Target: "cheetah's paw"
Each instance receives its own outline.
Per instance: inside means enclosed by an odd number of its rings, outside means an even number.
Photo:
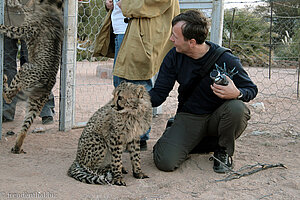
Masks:
[[[149,176],[148,176],[142,172],[137,173],[133,172],[133,177],[134,177],[138,179],[142,179],[149,178]]]
[[[115,178],[112,180],[112,184],[115,185],[122,186],[126,186],[125,180],[124,182],[123,180],[120,176],[120,178]]]

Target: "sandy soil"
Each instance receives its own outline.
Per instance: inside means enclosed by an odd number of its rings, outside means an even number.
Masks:
[[[148,150],[141,153],[142,163],[142,169],[151,178],[140,180],[132,177],[129,155],[124,152],[123,157],[124,165],[130,172],[125,176],[126,187],[107,185],[90,185],[79,182],[67,176],[67,171],[75,157],[78,139],[83,128],[74,129],[68,132],[58,132],[58,114],[55,115],[55,123],[50,125],[42,125],[40,117],[36,119],[30,130],[30,134],[26,137],[23,147],[27,154],[16,155],[9,152],[14,143],[16,136],[6,136],[5,133],[9,130],[17,131],[23,119],[22,115],[18,114],[13,122],[3,123],[3,137],[0,143],[0,199],[60,199],[65,200],[70,199],[89,199],[93,200],[100,199],[164,199],[168,200],[181,199],[244,199],[248,200],[265,199],[300,199],[300,147],[299,143],[300,136],[299,125],[286,127],[259,125],[259,114],[254,113],[246,131],[236,142],[236,151],[234,157],[235,171],[245,166],[259,164],[276,164],[283,163],[287,168],[278,167],[264,170],[238,179],[227,181],[221,181],[228,175],[214,173],[212,168],[213,162],[209,160],[211,154],[192,155],[180,168],[173,172],[162,172],[155,167],[152,157],[152,148],[162,133],[170,114],[164,114],[158,115],[153,119],[151,137],[148,143]],[[17,113],[22,113],[24,109],[24,103],[20,102]]]
[[[142,170],[149,175],[150,179],[139,180],[132,177],[132,173],[125,175],[126,187],[104,185],[90,185],[79,182],[67,176],[66,173],[75,156],[78,139],[83,129],[77,129],[67,132],[57,132],[57,121],[51,125],[42,125],[37,119],[33,129],[44,128],[45,132],[28,134],[23,147],[27,154],[16,155],[9,152],[14,143],[16,136],[4,137],[0,144],[0,175],[1,179],[0,186],[0,199],[38,199],[34,197],[48,197],[44,199],[171,199],[288,199],[299,199],[300,193],[300,153],[299,137],[293,137],[285,132],[277,133],[261,133],[251,132],[254,127],[249,126],[244,134],[236,141],[236,152],[234,156],[235,170],[247,165],[253,165],[258,163],[273,164],[282,163],[288,168],[271,168],[239,179],[228,181],[217,181],[226,178],[226,175],[214,173],[212,169],[213,162],[208,160],[211,154],[193,155],[177,170],[169,173],[160,171],[155,167],[152,158],[152,147],[161,134],[168,116],[162,115],[154,118],[151,135],[147,151],[142,152]],[[131,169],[128,153],[123,153],[124,165],[127,169]],[[18,121],[4,124],[11,126],[16,126]]]

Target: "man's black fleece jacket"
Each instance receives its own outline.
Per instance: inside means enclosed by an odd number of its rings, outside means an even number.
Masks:
[[[156,107],[162,104],[166,100],[176,81],[179,83],[178,94],[178,102],[180,103],[183,99],[183,91],[188,88],[191,80],[197,77],[196,71],[206,67],[207,60],[213,52],[218,46],[218,45],[211,42],[205,42],[210,45],[210,49],[201,59],[194,59],[184,54],[176,52],[175,47],[170,50],[164,59],[154,86],[149,92],[151,98],[152,106]],[[198,84],[181,108],[176,111],[179,112],[185,112],[195,114],[210,114],[227,100],[222,99],[215,95],[210,87],[214,83],[208,72]],[[247,102],[253,99],[257,94],[258,90],[256,86],[249,77],[247,73],[243,68],[239,59],[229,52],[225,52],[217,61],[216,64],[228,72],[232,71],[237,73],[231,78],[236,86],[241,92],[243,94],[242,101]],[[214,66],[210,71],[216,68]]]

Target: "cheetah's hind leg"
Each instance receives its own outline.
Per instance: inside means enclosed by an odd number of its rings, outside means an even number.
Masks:
[[[22,145],[25,138],[27,134],[28,130],[33,122],[34,118],[39,114],[42,108],[48,99],[49,95],[43,95],[39,97],[33,96],[34,97],[29,97],[27,101],[27,105],[26,112],[22,127],[20,132],[18,133],[15,146],[11,149],[11,152],[16,154],[25,153],[21,148]]]

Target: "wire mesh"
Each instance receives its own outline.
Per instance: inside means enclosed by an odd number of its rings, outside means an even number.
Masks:
[[[280,124],[284,126],[293,126],[300,130],[298,123],[300,121],[299,112],[300,102],[299,98],[300,54],[300,4],[298,0],[286,1],[277,0],[269,1],[258,0],[252,1],[225,0],[225,8],[223,32],[223,46],[231,48],[234,54],[240,58],[243,65],[254,82],[258,85],[259,93],[257,97],[248,104],[252,112],[252,118],[249,122],[256,125],[262,125],[262,129],[267,124],[274,128]],[[102,57],[92,57],[92,53],[95,40],[106,14],[104,4],[104,0],[78,0],[77,59],[75,86],[76,90],[75,97],[72,101],[75,101],[75,126],[83,125],[95,111],[109,101],[112,96],[113,87],[112,80],[113,60]],[[162,114],[171,116],[175,114],[177,105],[177,86],[176,84],[166,101],[162,106]],[[19,63],[21,59],[21,41],[16,41],[17,54],[10,57],[11,63],[4,61],[10,66],[14,66],[14,63]],[[59,86],[59,79],[64,77],[58,77],[58,81],[53,91],[56,102],[55,112],[59,112],[58,108]],[[203,10],[209,15],[211,11]],[[4,51],[5,57],[9,51]]]
[[[87,1],[78,1],[78,16],[77,51],[76,87],[75,109],[75,124],[79,126],[85,123],[93,113],[110,99],[113,88],[112,83],[112,70],[113,60],[105,58],[96,58],[92,57],[92,53],[95,40],[101,25],[105,17],[106,13],[104,5],[105,1],[99,0],[91,0]]]
[[[281,124],[284,126],[293,126],[299,128],[297,123],[300,119],[299,114],[300,103],[299,96],[300,36],[300,1],[288,1],[274,0],[272,1],[246,1],[235,4],[232,1],[228,2],[224,17],[224,22],[223,45],[233,49],[234,54],[240,57],[243,65],[247,70],[253,81],[258,85],[259,91],[258,96],[248,104],[253,109],[251,123],[256,124],[268,124],[275,127]],[[256,105],[264,105],[263,109],[258,109]],[[251,4],[251,6],[240,6],[242,5]]]
[[[224,26],[223,29],[223,46],[231,48],[235,55],[239,56],[243,65],[248,72],[253,81],[258,85],[259,93],[255,99],[248,104],[252,111],[252,119],[250,123],[263,125],[270,124],[275,126],[279,124],[294,124],[297,128],[297,123],[300,119],[298,114],[300,105],[299,98],[299,65],[300,19],[299,2],[295,1],[288,2],[284,1],[265,1],[261,0],[251,1],[241,1],[229,0],[225,2]],[[78,47],[76,83],[76,113],[82,113],[76,115],[76,121],[85,121],[94,111],[105,103],[111,96],[111,91],[113,90],[111,78],[112,60],[104,58],[92,58],[90,51],[93,45],[93,42],[106,13],[102,0],[90,0],[88,4],[79,1],[78,26]],[[175,115],[177,104],[177,84],[162,107],[162,114]]]

